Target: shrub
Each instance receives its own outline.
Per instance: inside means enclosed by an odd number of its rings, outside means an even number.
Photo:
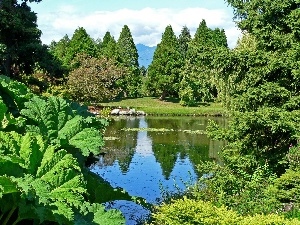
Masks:
[[[214,206],[212,203],[208,202],[192,200],[185,197],[185,198],[174,201],[170,204],[163,204],[160,208],[159,206],[153,216],[154,221],[150,224],[155,225],[159,225],[161,224],[170,225],[195,224],[212,225],[212,224],[227,225],[237,224],[239,218],[236,212],[229,210],[224,206],[218,207]]]

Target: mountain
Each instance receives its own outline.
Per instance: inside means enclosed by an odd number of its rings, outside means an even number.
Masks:
[[[141,44],[137,44],[136,46],[139,56],[139,57],[138,61],[140,66],[144,66],[146,69],[151,64],[156,46],[151,47]]]

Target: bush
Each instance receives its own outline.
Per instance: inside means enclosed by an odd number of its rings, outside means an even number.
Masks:
[[[223,225],[227,225],[237,224],[239,218],[236,212],[229,210],[223,206],[217,207],[212,204],[208,202],[192,200],[185,197],[185,198],[174,201],[170,204],[164,204],[160,207],[157,208],[157,212],[154,213],[153,216],[154,221],[150,224],[155,225],[159,225],[163,224],[168,225],[197,224],[209,225],[216,224]]]
[[[194,224],[205,225],[228,225],[226,224],[235,225],[300,225],[300,221],[296,219],[290,220],[286,219],[282,216],[274,214],[264,215],[257,214],[253,216],[239,216],[235,211],[228,209],[224,206],[218,207],[209,202],[193,200],[185,197],[182,199],[173,201],[171,204],[163,204],[162,206],[158,207],[156,212],[152,214],[153,218],[151,225],[190,225]]]
[[[281,216],[279,215],[272,214],[268,215],[262,215],[248,216],[243,218],[238,224],[239,225],[299,225],[300,223],[300,221],[295,219],[293,220],[288,220]]]

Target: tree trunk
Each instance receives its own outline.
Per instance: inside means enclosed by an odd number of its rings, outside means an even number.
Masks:
[[[160,97],[159,96],[159,100],[163,101],[164,100],[165,100],[167,93],[166,91],[163,91]]]

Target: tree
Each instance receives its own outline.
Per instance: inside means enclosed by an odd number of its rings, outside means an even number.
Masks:
[[[87,55],[82,54],[78,55],[76,61],[80,63],[79,67],[72,71],[69,75],[67,84],[71,95],[74,100],[81,102],[99,102],[107,100],[111,100],[118,96],[121,90],[120,86],[116,83],[128,72],[124,70],[124,68],[116,66],[115,61],[104,57],[98,58],[91,57]]]
[[[88,35],[86,31],[83,27],[78,27],[80,28],[76,29],[73,35],[68,44],[66,55],[66,62],[68,66],[72,69],[77,67],[78,62],[74,61],[77,55],[78,54],[82,53],[92,57],[96,57],[99,55],[99,51],[97,46],[94,40]]]
[[[113,36],[107,31],[104,36],[101,45],[100,49],[101,53],[104,57],[110,58],[114,58],[117,59],[117,52],[116,54],[117,48],[117,44]]]
[[[4,53],[0,59],[2,73],[3,73],[9,76],[17,78],[21,72],[31,73],[34,67],[38,54],[38,50],[42,48],[40,39],[41,31],[37,27],[37,17],[36,15],[27,4],[27,0],[20,1],[12,0],[2,0],[0,3],[0,45],[5,46],[1,49]],[[30,2],[39,2],[42,0],[30,0]]]
[[[181,53],[183,56],[184,59],[186,57],[187,49],[188,51],[188,46],[192,38],[191,37],[190,30],[185,26],[184,26],[181,31],[181,35],[180,33],[178,40],[180,48]]]
[[[118,60],[123,67],[127,68],[128,74],[124,77],[123,78],[121,82],[122,84],[124,95],[126,97],[137,97],[139,94],[141,86],[141,78],[139,70],[138,55],[138,53],[131,34],[129,27],[125,24],[120,34],[120,36],[117,42],[117,46]]]
[[[203,20],[200,24],[196,32],[194,37],[189,44],[186,54],[186,58],[184,67],[182,71],[182,75],[183,79],[181,80],[180,87],[179,95],[181,99],[181,104],[190,106],[195,105],[198,101],[207,102],[212,101],[217,95],[216,90],[216,86],[214,80],[215,73],[215,69],[213,65],[214,58],[219,54],[220,49],[227,49],[227,39],[224,30],[217,29],[213,30],[207,27],[205,20]]]
[[[146,86],[150,93],[157,96],[160,96],[160,100],[164,100],[167,95],[178,95],[178,87],[181,80],[180,74],[180,70],[183,64],[182,54],[181,54],[178,41],[175,35],[171,26],[170,25],[166,27],[165,31],[162,36],[161,43],[157,47],[154,53],[153,61],[149,66],[148,71],[147,82]]]
[[[70,41],[70,40],[67,34],[62,38],[62,39],[57,42],[53,41],[52,41],[49,47],[49,52],[57,59],[61,61],[62,65],[66,68],[69,66],[67,60],[67,53]]]

